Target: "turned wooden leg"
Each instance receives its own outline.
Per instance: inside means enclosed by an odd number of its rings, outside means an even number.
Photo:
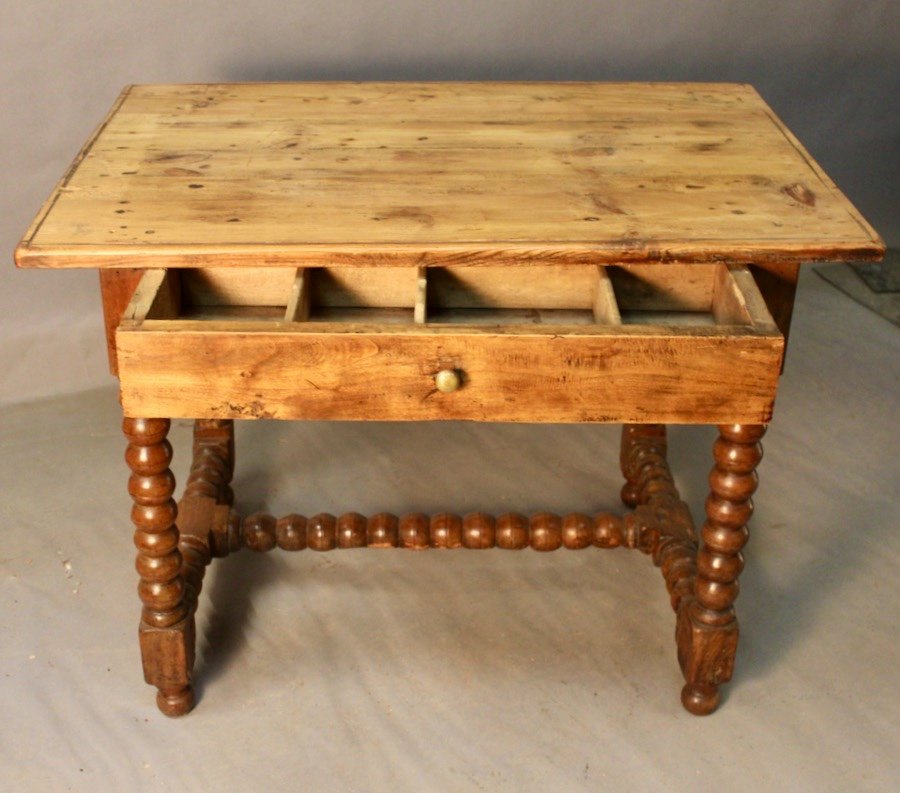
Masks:
[[[140,579],[138,590],[143,605],[139,633],[145,680],[158,688],[157,704],[162,712],[170,716],[182,715],[192,709],[194,698],[190,682],[194,656],[194,624],[186,598],[182,570],[182,556],[178,549],[179,533],[175,524],[177,509],[173,496],[175,481],[169,467],[173,450],[166,438],[170,423],[168,419],[139,419],[125,417],[122,428],[129,442],[126,452],[126,460],[131,470],[128,489],[134,503],[131,516],[136,529],[134,539],[137,550],[136,566]]]
[[[719,704],[719,685],[731,679],[738,639],[738,625],[733,604],[738,595],[738,578],[743,566],[742,549],[748,538],[747,523],[753,510],[751,498],[759,482],[755,470],[762,457],[760,441],[766,429],[764,425],[724,425],[719,427],[720,435],[714,446],[715,463],[709,478],[711,492],[706,501],[706,521],[702,530],[702,546],[697,557],[697,574],[694,585],[694,596],[679,612],[677,635],[679,660],[687,682],[682,692],[682,702],[687,710],[698,715],[710,714]]]
[[[194,424],[192,463],[183,496],[178,505],[179,549],[183,558],[182,572],[186,589],[186,598],[191,614],[195,611],[206,567],[214,555],[213,538],[218,525],[220,535],[225,534],[225,548],[218,548],[220,556],[228,552],[227,532],[233,495],[230,485],[234,468],[234,425],[232,420],[211,420],[197,419]]]
[[[627,424],[622,427],[620,459],[620,467],[626,481],[621,490],[621,499],[625,505],[633,508],[642,503],[641,489],[643,461],[642,457],[645,452],[659,453],[664,459],[667,450],[666,429],[664,425],[656,424]],[[639,450],[639,454],[635,454],[636,446]]]
[[[197,419],[194,424],[193,441],[193,460],[184,493],[184,499],[203,497],[210,497],[218,504],[233,504],[233,494],[230,484],[233,475],[235,459],[234,436],[234,421],[228,420]]]

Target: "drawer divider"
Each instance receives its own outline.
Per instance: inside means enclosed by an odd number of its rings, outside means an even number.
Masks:
[[[176,274],[168,269],[148,269],[142,275],[122,316],[122,321],[129,321],[138,326],[148,319],[177,319],[181,308],[181,295],[180,282]]]
[[[721,268],[717,275],[713,296],[712,308],[717,322],[722,325],[750,325],[758,331],[770,334],[779,332],[751,273],[745,265],[728,265]]]
[[[599,324],[614,325],[622,325],[622,320],[612,283],[605,266],[597,266],[598,279],[592,308],[595,322]]]
[[[427,277],[427,268],[423,266],[417,267],[416,282],[416,287],[414,309],[414,324],[425,324],[427,320],[427,288],[428,284]]]
[[[308,268],[297,268],[291,288],[290,296],[286,307],[285,322],[303,322],[309,320],[310,308],[311,277]]]

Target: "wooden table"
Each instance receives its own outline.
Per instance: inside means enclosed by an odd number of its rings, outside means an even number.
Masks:
[[[301,550],[357,547],[553,549],[626,546],[643,550],[661,567],[676,615],[678,656],[686,681],[681,700],[691,713],[709,714],[718,704],[718,687],[732,676],[738,631],[734,608],[762,436],[772,412],[801,261],[879,259],[884,243],[750,86],[725,84],[468,83],[159,85],[127,87],[45,204],[15,253],[19,267],[93,267],[100,272],[111,368],[120,379],[142,613],[139,632],[146,680],[158,688],[158,705],[167,715],[185,714],[193,705],[194,614],[206,564],[240,548]],[[390,515],[237,516],[232,508],[233,419],[444,420],[624,423],[621,461],[627,514]],[[665,423],[719,424],[701,543],[666,463]],[[171,417],[195,419],[193,465],[178,508],[167,433]]]

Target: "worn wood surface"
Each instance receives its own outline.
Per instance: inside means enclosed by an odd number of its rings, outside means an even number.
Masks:
[[[729,420],[764,422],[770,419],[784,342],[779,334],[758,335],[735,328],[636,329],[629,335],[613,327],[565,328],[525,326],[517,332],[467,328],[431,329],[416,324],[396,331],[374,326],[328,326],[236,331],[225,323],[146,323],[140,330],[121,327],[117,333],[122,406],[129,415],[156,414],[170,417],[395,420],[457,419],[507,421],[708,423]],[[443,368],[462,372],[463,386],[449,395],[437,392],[433,376]]]
[[[156,85],[128,87],[37,217],[15,253],[20,266],[108,267],[354,264],[364,265],[473,263],[663,261],[789,261],[880,257],[884,244],[750,86],[731,84],[541,83],[288,83],[284,84]]]

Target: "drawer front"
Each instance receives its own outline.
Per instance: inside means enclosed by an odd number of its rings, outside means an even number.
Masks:
[[[480,299],[459,305],[445,295],[465,294],[465,279],[450,278],[454,286],[430,302],[421,277],[410,287],[435,309],[374,306],[375,322],[365,322],[367,307],[333,307],[334,298],[321,297],[322,318],[316,322],[302,284],[285,301],[294,321],[258,305],[234,318],[234,304],[210,310],[185,307],[179,284],[167,273],[157,274],[137,293],[116,334],[122,405],[127,415],[173,417],[388,420],[464,419],[485,421],[578,422],[763,423],[771,417],[784,343],[768,315],[760,316],[761,297],[752,293],[752,279],[728,272],[729,293],[716,310],[729,324],[675,324],[670,316],[679,306],[689,313],[703,303],[702,290],[692,281],[682,306],[676,289],[656,290],[648,279],[636,284],[630,273],[612,290],[601,273],[599,288],[609,293],[612,303],[598,305],[597,295],[570,283],[572,309],[560,308],[560,295],[540,298],[552,308],[531,310],[510,304],[488,274]],[[631,324],[614,298],[617,290],[639,319]],[[496,310],[483,306],[485,293],[504,304]],[[656,304],[665,324],[645,321]],[[534,283],[525,290],[534,302]]]

